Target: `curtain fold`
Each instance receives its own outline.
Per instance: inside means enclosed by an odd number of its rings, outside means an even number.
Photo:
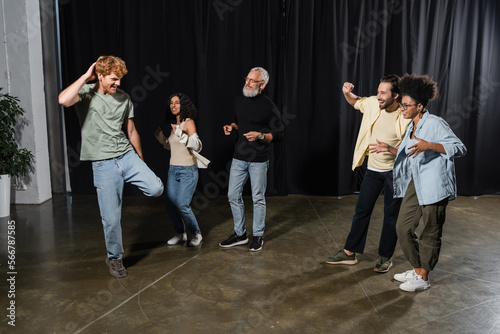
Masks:
[[[131,96],[135,106],[135,121],[141,138],[145,161],[165,181],[170,155],[156,141],[152,131],[164,122],[168,96],[176,92],[184,92],[192,99],[199,111],[197,126],[204,148],[202,154],[212,161],[209,170],[200,171],[199,192],[207,197],[226,194],[229,168],[235,137],[223,135],[222,126],[232,122],[232,98],[241,94],[244,78],[252,66],[262,66],[270,72],[271,80],[264,92],[279,106],[285,126],[285,141],[273,146],[269,176],[268,194],[345,195],[355,193],[359,188],[365,167],[351,171],[352,155],[362,115],[346,102],[341,91],[343,81],[353,82],[357,96],[375,95],[381,77],[385,75],[411,73],[428,74],[438,82],[441,97],[428,105],[429,111],[444,118],[469,149],[467,156],[456,161],[458,190],[460,195],[500,194],[500,175],[494,171],[500,160],[493,148],[500,117],[495,107],[500,103],[500,67],[499,63],[500,9],[496,1],[439,1],[435,0],[351,1],[248,0],[180,1],[104,1],[59,1],[63,81],[64,88],[77,79],[99,55],[115,54],[126,61],[129,72],[122,81],[122,88]],[[66,110],[66,128],[71,186],[74,193],[93,193],[91,164],[78,160],[80,130],[73,107]],[[129,186],[125,194],[136,194],[138,190]]]

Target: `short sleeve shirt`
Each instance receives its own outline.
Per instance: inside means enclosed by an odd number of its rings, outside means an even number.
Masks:
[[[75,105],[81,128],[82,141],[80,159],[83,160],[95,161],[108,159],[122,155],[132,150],[133,147],[122,129],[124,121],[134,117],[133,105],[128,94],[118,88],[115,94],[105,95],[100,93],[94,89],[94,84],[87,84],[82,87],[79,93],[80,100]]]

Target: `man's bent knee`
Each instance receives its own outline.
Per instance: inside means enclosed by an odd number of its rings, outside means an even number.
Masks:
[[[152,197],[158,197],[163,194],[164,188],[164,187],[160,179],[158,179],[158,183],[160,183],[149,188],[147,192],[145,192],[145,195]]]

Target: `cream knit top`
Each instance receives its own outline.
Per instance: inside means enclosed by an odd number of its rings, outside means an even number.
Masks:
[[[180,138],[172,129],[168,138],[168,139],[161,133],[157,138],[160,143],[164,145],[165,149],[169,149],[171,152],[170,165],[181,166],[191,166],[197,164],[196,158],[193,154],[191,150],[186,147],[186,144],[180,143]],[[183,129],[185,122],[189,119],[185,119],[179,126],[181,130]]]

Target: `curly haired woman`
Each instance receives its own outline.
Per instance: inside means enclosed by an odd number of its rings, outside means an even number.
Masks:
[[[189,244],[191,246],[199,246],[202,240],[202,237],[197,220],[190,206],[191,201],[197,185],[198,179],[198,170],[196,153],[202,150],[202,143],[197,134],[194,120],[197,115],[197,111],[194,105],[186,95],[182,93],[177,93],[170,96],[169,103],[169,111],[167,111],[167,120],[172,120],[170,133],[168,138],[164,136],[160,128],[155,131],[155,135],[159,142],[167,149],[171,151],[170,163],[166,188],[166,203],[167,211],[175,229],[176,233],[167,243],[173,245],[187,242],[187,237],[185,227],[189,229],[193,236]]]
[[[400,289],[411,292],[428,289],[431,285],[428,276],[437,264],[441,247],[441,239],[448,201],[456,198],[456,184],[454,158],[465,156],[466,147],[453,132],[445,120],[428,112],[426,106],[429,101],[435,99],[438,93],[437,84],[426,75],[406,74],[401,80],[399,86],[402,98],[401,104],[402,114],[406,119],[412,119],[405,136],[398,149],[381,142],[372,145],[373,152],[390,152],[395,155],[394,176],[394,196],[403,198],[396,226],[397,233],[403,253],[414,269],[394,275],[394,279],[401,282]],[[422,220],[423,229],[418,237],[414,231]]]

